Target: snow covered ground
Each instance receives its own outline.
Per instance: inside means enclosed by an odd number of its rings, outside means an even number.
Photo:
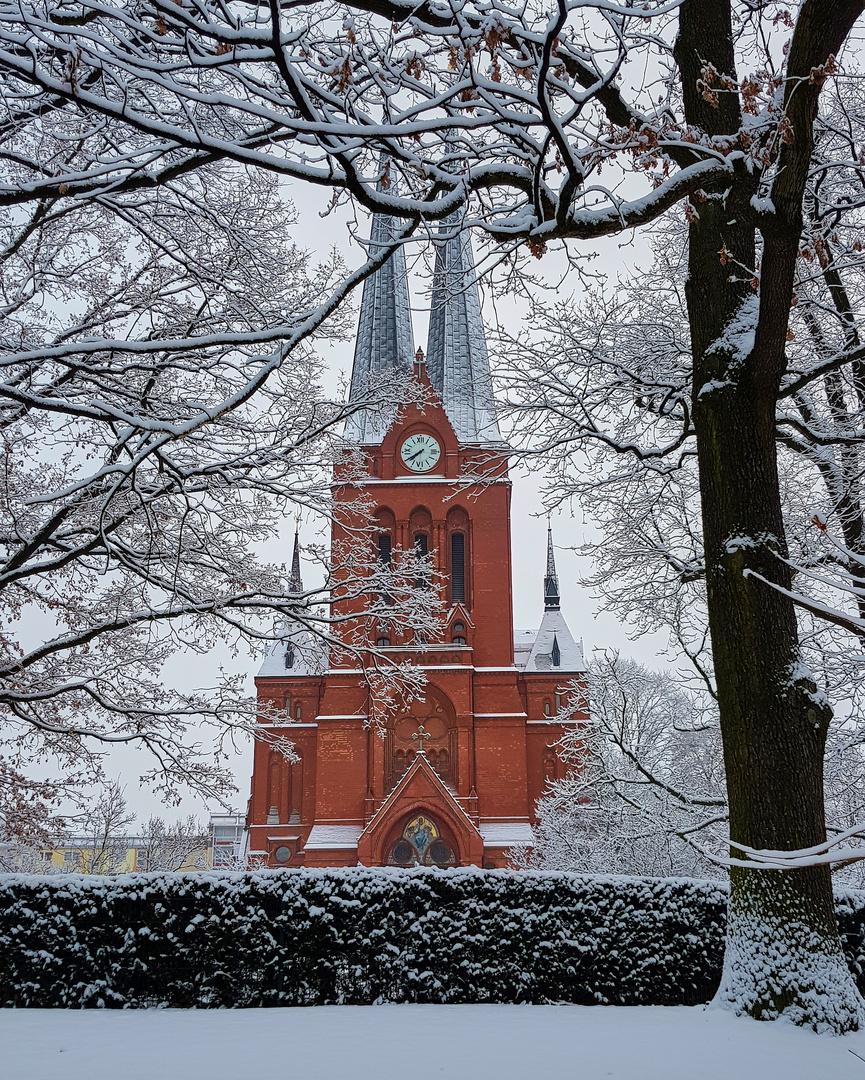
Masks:
[[[865,1080],[865,1032],[843,1038],[820,1036],[782,1024],[761,1024],[702,1008],[467,1005],[463,1006],[396,1005],[217,1011],[142,1010],[138,1011],[0,1010],[0,1079],[13,1080],[337,1080],[535,1080],[777,1080]]]

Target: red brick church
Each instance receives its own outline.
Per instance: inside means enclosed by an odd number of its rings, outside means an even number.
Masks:
[[[427,356],[414,358],[405,257],[399,251],[364,285],[351,385],[352,399],[359,401],[367,379],[392,369],[414,372],[429,388],[432,404],[404,409],[391,426],[368,409],[355,413],[345,434],[363,452],[367,473],[362,485],[374,501],[375,543],[381,560],[411,549],[430,555],[444,583],[445,631],[435,643],[370,631],[370,644],[385,656],[414,661],[426,674],[425,699],[387,716],[382,730],[370,722],[372,707],[364,669],[366,658],[321,655],[302,630],[287,630],[284,641],[268,654],[256,678],[259,699],[285,709],[293,722],[274,731],[293,740],[299,760],[290,763],[264,740],[256,743],[247,825],[249,859],[272,866],[506,865],[509,848],[531,844],[535,802],[562,767],[553,748],[562,728],[553,721],[563,688],[584,671],[583,655],[561,614],[551,535],[543,575],[538,565],[538,596],[543,578],[543,616],[537,631],[513,630],[508,448],[499,434],[469,235],[446,222],[437,245]],[[372,244],[387,237],[392,222],[380,216],[373,221]],[[469,479],[480,457],[493,480],[480,487]],[[292,570],[294,588],[301,589],[297,537]],[[356,498],[357,486],[336,490],[337,501]],[[532,561],[521,552],[520,574]]]

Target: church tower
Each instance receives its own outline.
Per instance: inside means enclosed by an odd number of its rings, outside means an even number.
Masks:
[[[442,223],[437,237],[428,346],[414,357],[406,269],[401,250],[364,283],[349,400],[360,402],[368,381],[390,371],[412,372],[424,389],[422,404],[408,405],[393,421],[361,407],[346,425],[346,437],[362,452],[366,472],[359,484],[375,506],[373,536],[368,539],[373,556],[386,561],[410,549],[430,556],[442,584],[443,629],[434,642],[371,624],[366,629],[370,651],[325,655],[302,627],[286,627],[284,641],[267,656],[256,680],[259,699],[285,709],[293,722],[261,733],[285,736],[294,743],[298,760],[290,763],[264,740],[257,741],[248,816],[250,858],[271,866],[391,865],[506,866],[508,849],[531,844],[536,801],[562,768],[553,747],[563,730],[557,717],[569,684],[584,677],[583,657],[561,614],[551,531],[543,587],[544,613],[538,631],[513,631],[508,449],[499,432],[469,234],[454,217]],[[367,676],[378,657],[418,664],[426,676],[424,699],[387,712],[380,723]],[[337,468],[334,499],[347,506],[357,497],[358,480],[343,484]],[[392,235],[393,222],[381,215],[373,219],[371,245]],[[350,535],[351,519],[336,518],[332,539],[336,552]],[[302,592],[297,537],[291,589]],[[354,612],[336,601],[334,611],[348,617]]]

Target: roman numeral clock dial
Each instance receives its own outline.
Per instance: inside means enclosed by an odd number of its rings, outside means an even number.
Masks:
[[[420,473],[429,471],[438,463],[441,456],[441,447],[437,440],[431,435],[424,433],[417,433],[408,437],[401,446],[400,455],[403,462],[410,470]]]

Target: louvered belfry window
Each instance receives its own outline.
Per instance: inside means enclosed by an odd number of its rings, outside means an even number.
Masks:
[[[415,551],[418,557],[424,557],[428,555],[428,536],[424,533],[416,533],[414,537]],[[420,589],[424,589],[428,587],[428,582],[424,576],[420,576],[415,579],[415,588]]]
[[[463,533],[453,532],[450,539],[451,549],[451,603],[465,603],[466,598],[465,575],[465,537]]]
[[[381,564],[388,569],[391,565],[392,555],[392,540],[390,534],[386,533],[380,533],[378,537],[378,557]],[[380,594],[383,601],[388,605],[392,605],[394,602],[393,597],[384,592]]]

